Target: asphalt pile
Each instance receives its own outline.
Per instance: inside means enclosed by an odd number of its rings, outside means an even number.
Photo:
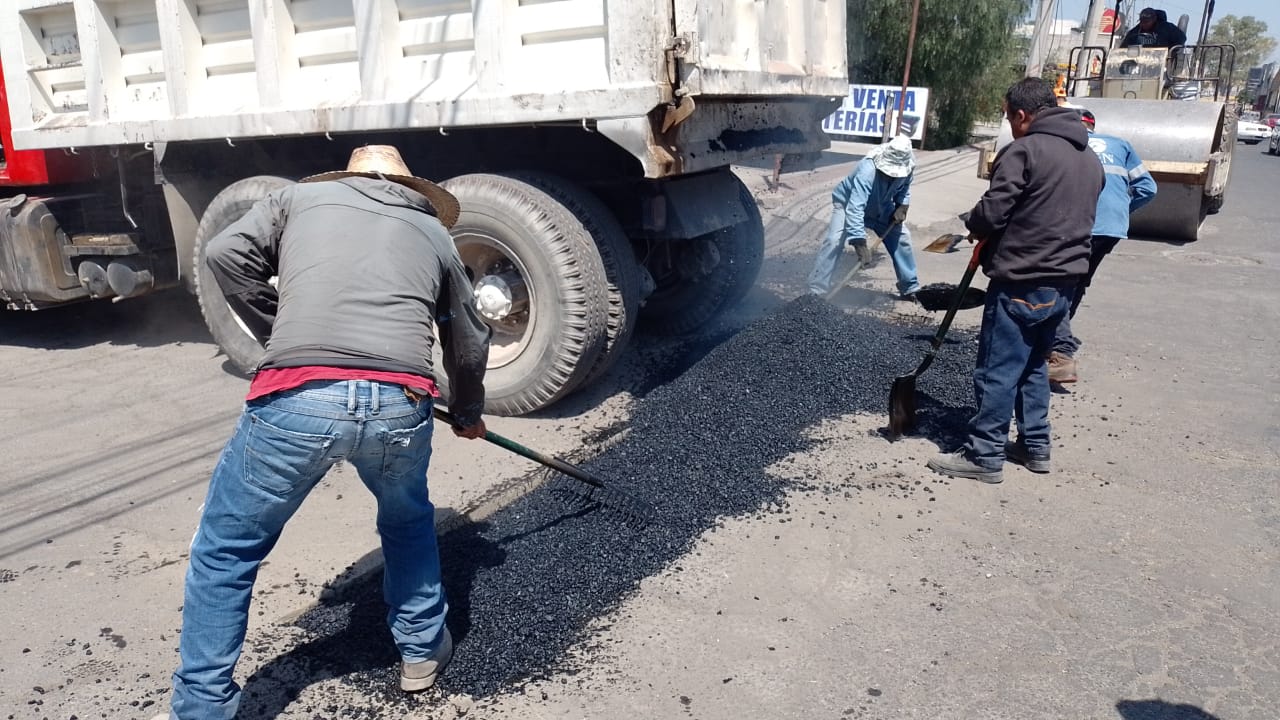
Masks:
[[[589,638],[588,624],[616,607],[645,579],[674,566],[699,537],[727,518],[767,514],[803,483],[779,481],[765,468],[812,445],[805,431],[824,419],[856,413],[886,414],[891,379],[914,368],[935,328],[931,325],[846,312],[813,297],[802,297],[766,316],[719,345],[675,380],[652,391],[636,405],[627,438],[602,450],[583,466],[612,486],[649,502],[655,515],[649,524],[638,528],[602,507],[564,496],[564,480],[534,491],[486,520],[443,535],[440,542],[456,656],[437,686],[447,693],[484,697],[553,672],[568,650]],[[337,677],[393,709],[431,701],[405,697],[395,686],[397,656],[384,623],[380,579],[372,577],[298,620],[314,638],[269,662],[246,685],[245,713],[280,709],[254,691],[255,678],[270,678],[296,691],[322,677]],[[971,333],[955,332],[919,385],[919,433],[945,446],[956,442],[973,406],[971,375],[977,343]]]

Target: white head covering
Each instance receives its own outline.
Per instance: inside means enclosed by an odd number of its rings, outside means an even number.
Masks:
[[[872,159],[876,169],[892,178],[904,178],[913,172],[915,165],[915,160],[910,138],[904,135],[900,135],[893,138],[889,143],[878,146],[867,155]]]

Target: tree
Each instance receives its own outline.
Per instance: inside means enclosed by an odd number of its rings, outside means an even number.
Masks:
[[[928,147],[951,147],[967,142],[975,118],[998,116],[1004,91],[1022,75],[1017,50],[1019,44],[1012,31],[1028,11],[1028,0],[925,0],[921,6],[910,79],[911,85],[931,88],[927,138]],[[911,13],[911,0],[847,0],[850,78],[855,82],[894,85],[901,84]]]
[[[1212,26],[1206,40],[1211,44],[1232,44],[1236,47],[1235,62],[1236,77],[1247,76],[1249,69],[1262,65],[1276,49],[1278,42],[1267,34],[1268,24],[1251,16],[1237,17],[1233,15],[1225,15]]]

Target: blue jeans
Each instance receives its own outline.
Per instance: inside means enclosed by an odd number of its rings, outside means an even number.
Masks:
[[[1068,316],[1063,318],[1057,329],[1052,351],[1057,352],[1073,357],[1082,344],[1081,340],[1073,334],[1071,323],[1094,276],[1103,259],[1116,247],[1121,238],[1098,236],[1094,236],[1091,241],[1091,248],[1089,268],[1087,273],[1076,286],[1071,302]]]
[[[830,291],[835,280],[834,276],[846,243],[845,228],[846,215],[844,206],[835,204],[827,232],[808,279],[810,293],[824,295]],[[897,280],[897,289],[903,294],[917,291],[920,287],[909,232],[904,225],[897,225],[882,235],[882,241],[892,260]],[[874,230],[883,226],[876,219],[867,217],[867,225]]]
[[[389,606],[388,623],[402,657],[425,660],[440,644],[446,611],[434,524],[434,508],[428,497],[426,474],[431,453],[432,399],[410,400],[400,386],[366,381],[318,381],[249,402],[215,467],[192,546],[185,586],[179,669],[174,673],[171,717],[180,720],[231,720],[239,703],[240,689],[231,677],[245,639],[251,595],[258,568],[305,497],[337,461],[349,461],[377,500],[377,525],[384,555],[384,598]]]
[[[1073,282],[1058,287],[1035,284],[1016,284],[993,280],[988,285],[974,378],[977,413],[970,422],[970,438],[963,449],[967,459],[986,468],[999,469],[1003,466],[1011,416],[1016,416],[1020,438],[1033,456],[1048,454],[1051,442],[1048,416],[1050,392],[1046,359],[1059,323],[1068,314]]]

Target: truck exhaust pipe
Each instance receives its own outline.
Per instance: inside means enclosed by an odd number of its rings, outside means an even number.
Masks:
[[[106,270],[106,278],[111,290],[116,296],[112,301],[117,301],[146,294],[152,291],[155,287],[155,280],[154,275],[148,263],[137,257],[126,257],[111,261]]]

